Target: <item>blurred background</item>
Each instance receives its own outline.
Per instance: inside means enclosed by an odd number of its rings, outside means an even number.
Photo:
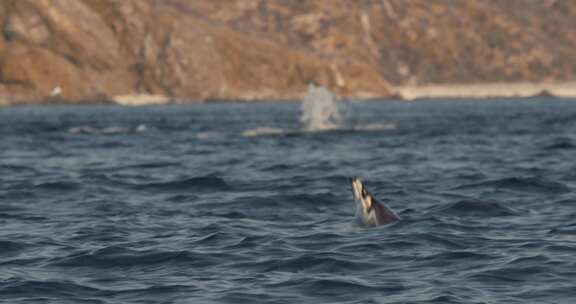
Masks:
[[[406,98],[455,96],[462,97],[552,95],[575,96],[576,92],[572,83],[576,77],[576,2],[551,0],[465,1],[384,0],[294,1],[234,0],[4,0],[0,2],[0,104],[114,102],[124,104],[137,104],[218,100],[277,100],[301,98],[309,83],[318,83],[341,96],[359,98],[402,97]]]

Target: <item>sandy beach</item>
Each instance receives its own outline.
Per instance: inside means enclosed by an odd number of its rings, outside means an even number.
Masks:
[[[478,99],[503,97],[507,98],[520,97],[529,97],[541,95],[550,95],[562,98],[571,98],[576,97],[576,82],[546,83],[540,83],[521,82],[517,83],[499,83],[477,84],[452,84],[434,85],[412,86],[402,86],[396,88],[397,95],[405,100],[409,100],[433,98],[468,99]]]

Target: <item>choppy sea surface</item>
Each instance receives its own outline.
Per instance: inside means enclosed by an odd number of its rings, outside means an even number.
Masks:
[[[105,106],[63,107],[21,107],[0,109],[0,303],[436,303],[576,303],[576,101],[543,98],[473,102],[382,102],[344,103],[344,122],[333,130],[313,132],[302,130],[298,103],[230,103],[130,108]],[[400,223],[367,229],[352,225],[355,208],[347,178],[361,176],[370,191],[402,217]]]

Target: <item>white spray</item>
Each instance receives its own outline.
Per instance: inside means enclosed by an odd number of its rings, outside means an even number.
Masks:
[[[313,84],[309,84],[307,93],[302,100],[301,107],[301,115],[300,120],[302,124],[301,132],[315,132],[339,130],[373,131],[397,129],[395,123],[374,123],[363,125],[351,125],[349,121],[350,115],[349,108],[339,101],[337,97],[324,87]],[[240,134],[246,137],[254,137],[268,135],[284,134],[290,132],[299,132],[295,130],[288,130],[281,128],[263,126],[245,131]]]
[[[342,118],[339,109],[338,101],[330,91],[323,87],[312,84],[309,84],[308,91],[302,101],[301,110],[302,111],[301,120],[304,129],[310,131],[316,131],[333,130],[339,128],[342,122]]]

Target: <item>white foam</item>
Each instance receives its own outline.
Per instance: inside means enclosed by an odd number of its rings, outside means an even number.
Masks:
[[[204,132],[198,132],[195,136],[196,139],[200,139],[202,140],[216,138],[220,136],[221,135],[219,132],[211,131],[206,131]]]
[[[78,134],[120,134],[135,133],[146,132],[148,129],[147,125],[141,124],[133,128],[125,127],[120,127],[114,126],[102,128],[98,128],[90,126],[80,126],[69,128],[68,131],[69,133]]]
[[[142,124],[138,125],[135,129],[135,132],[144,132],[148,130],[148,127],[146,125]]]
[[[250,129],[252,130],[247,130],[241,133],[241,135],[247,137],[251,137],[267,135],[283,134],[287,131],[281,128],[263,127],[258,127],[260,128]]]

